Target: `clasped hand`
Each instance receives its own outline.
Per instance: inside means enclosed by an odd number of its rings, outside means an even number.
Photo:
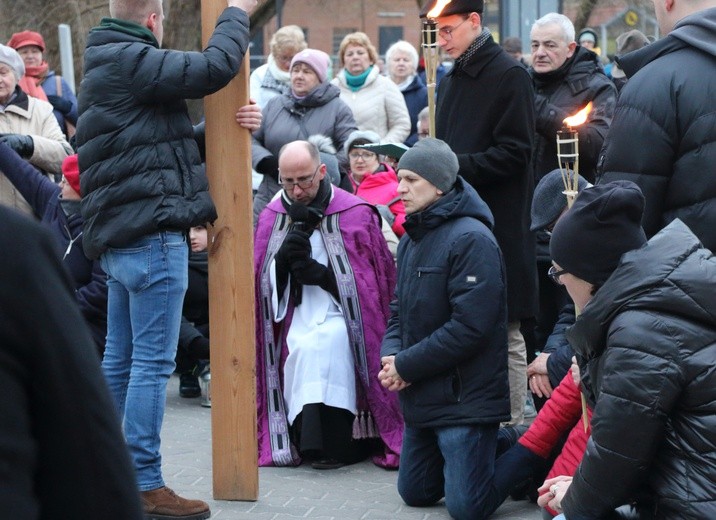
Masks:
[[[378,374],[378,378],[382,386],[390,391],[398,392],[402,390],[410,385],[410,383],[403,380],[400,375],[399,375],[395,366],[395,355],[391,356],[385,356],[381,358],[382,368]]]

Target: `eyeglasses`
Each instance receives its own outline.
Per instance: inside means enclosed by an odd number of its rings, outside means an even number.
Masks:
[[[365,161],[369,160],[377,156],[374,152],[351,152],[350,154],[349,152],[349,157],[354,160],[357,160],[361,159]]]
[[[560,280],[560,276],[569,273],[565,270],[558,270],[552,265],[547,272],[548,277],[557,285],[563,285],[562,281]]]
[[[469,17],[453,27],[444,27],[439,29],[438,32],[439,36],[443,38],[446,41],[452,41],[452,33],[469,19]]]
[[[311,176],[305,176],[300,178],[295,181],[287,181],[279,178],[279,183],[285,190],[289,191],[293,189],[296,185],[303,189],[307,189],[311,187],[313,183],[315,177],[321,165],[319,164],[314,172]]]

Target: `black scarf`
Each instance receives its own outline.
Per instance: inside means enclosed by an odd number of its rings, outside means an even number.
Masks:
[[[483,27],[481,34],[477,37],[465,51],[465,52],[461,55],[455,60],[455,65],[457,71],[462,68],[478,50],[481,47],[487,42],[491,35],[490,31],[487,27]]]
[[[576,51],[572,56],[565,61],[558,69],[543,73],[538,73],[532,70],[532,76],[536,86],[539,88],[544,86],[553,84],[567,76],[577,55]]]

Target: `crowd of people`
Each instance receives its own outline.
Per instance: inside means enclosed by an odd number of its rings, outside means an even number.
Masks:
[[[438,45],[453,65],[439,74],[433,136],[429,133],[428,93],[417,48],[403,39],[390,45],[383,61],[366,33],[350,32],[338,46],[336,69],[328,52],[310,47],[301,28],[287,25],[273,33],[267,62],[251,74],[249,103],[233,107],[236,123],[251,132],[254,191],[254,246],[258,464],[264,466],[310,465],[317,470],[332,470],[367,459],[385,469],[397,469],[397,494],[409,507],[424,507],[442,500],[455,519],[487,519],[507,497],[530,497],[542,505],[545,519],[716,518],[716,371],[712,362],[716,349],[716,177],[710,175],[716,155],[716,0],[653,0],[662,38],[654,41],[635,29],[618,36],[615,60],[606,66],[597,32],[554,12],[540,17],[531,27],[529,43],[512,37],[498,43],[483,22],[484,0],[452,0],[437,15]],[[3,227],[13,239],[0,258],[12,282],[1,286],[3,387],[12,398],[1,407],[14,419],[2,431],[0,480],[10,517],[73,510],[81,517],[205,520],[211,513],[205,501],[178,496],[163,481],[160,434],[169,377],[177,372],[180,396],[212,405],[201,384],[210,374],[208,248],[217,211],[207,189],[204,123],[192,126],[183,99],[203,97],[223,87],[237,74],[249,43],[249,17],[257,0],[229,0],[203,52],[162,49],[164,13],[161,0],[109,0],[110,15],[88,34],[79,97],[45,60],[46,40],[32,29],[16,32],[0,50],[0,199]],[[588,107],[576,129],[580,159],[559,161],[556,137],[565,119]],[[53,489],[47,482],[58,464],[75,468],[79,485]],[[62,399],[49,400],[31,378],[40,375]],[[34,422],[59,424],[57,437],[33,427]],[[67,367],[86,376],[62,384]],[[71,411],[73,399],[90,393],[93,399]],[[439,2],[430,0],[421,9],[422,18]],[[30,314],[44,323],[33,329]],[[36,276],[35,285],[16,286]]]

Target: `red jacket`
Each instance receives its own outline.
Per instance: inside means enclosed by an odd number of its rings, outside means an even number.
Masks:
[[[534,421],[518,442],[531,451],[544,458],[548,458],[553,448],[566,431],[571,430],[561,452],[556,459],[546,478],[549,479],[558,475],[573,476],[583,457],[591,430],[590,425],[585,433],[582,417],[581,394],[579,388],[575,384],[570,370],[561,381],[543,407]],[[591,422],[592,410],[588,409],[589,425]],[[547,508],[553,515],[558,514]]]

